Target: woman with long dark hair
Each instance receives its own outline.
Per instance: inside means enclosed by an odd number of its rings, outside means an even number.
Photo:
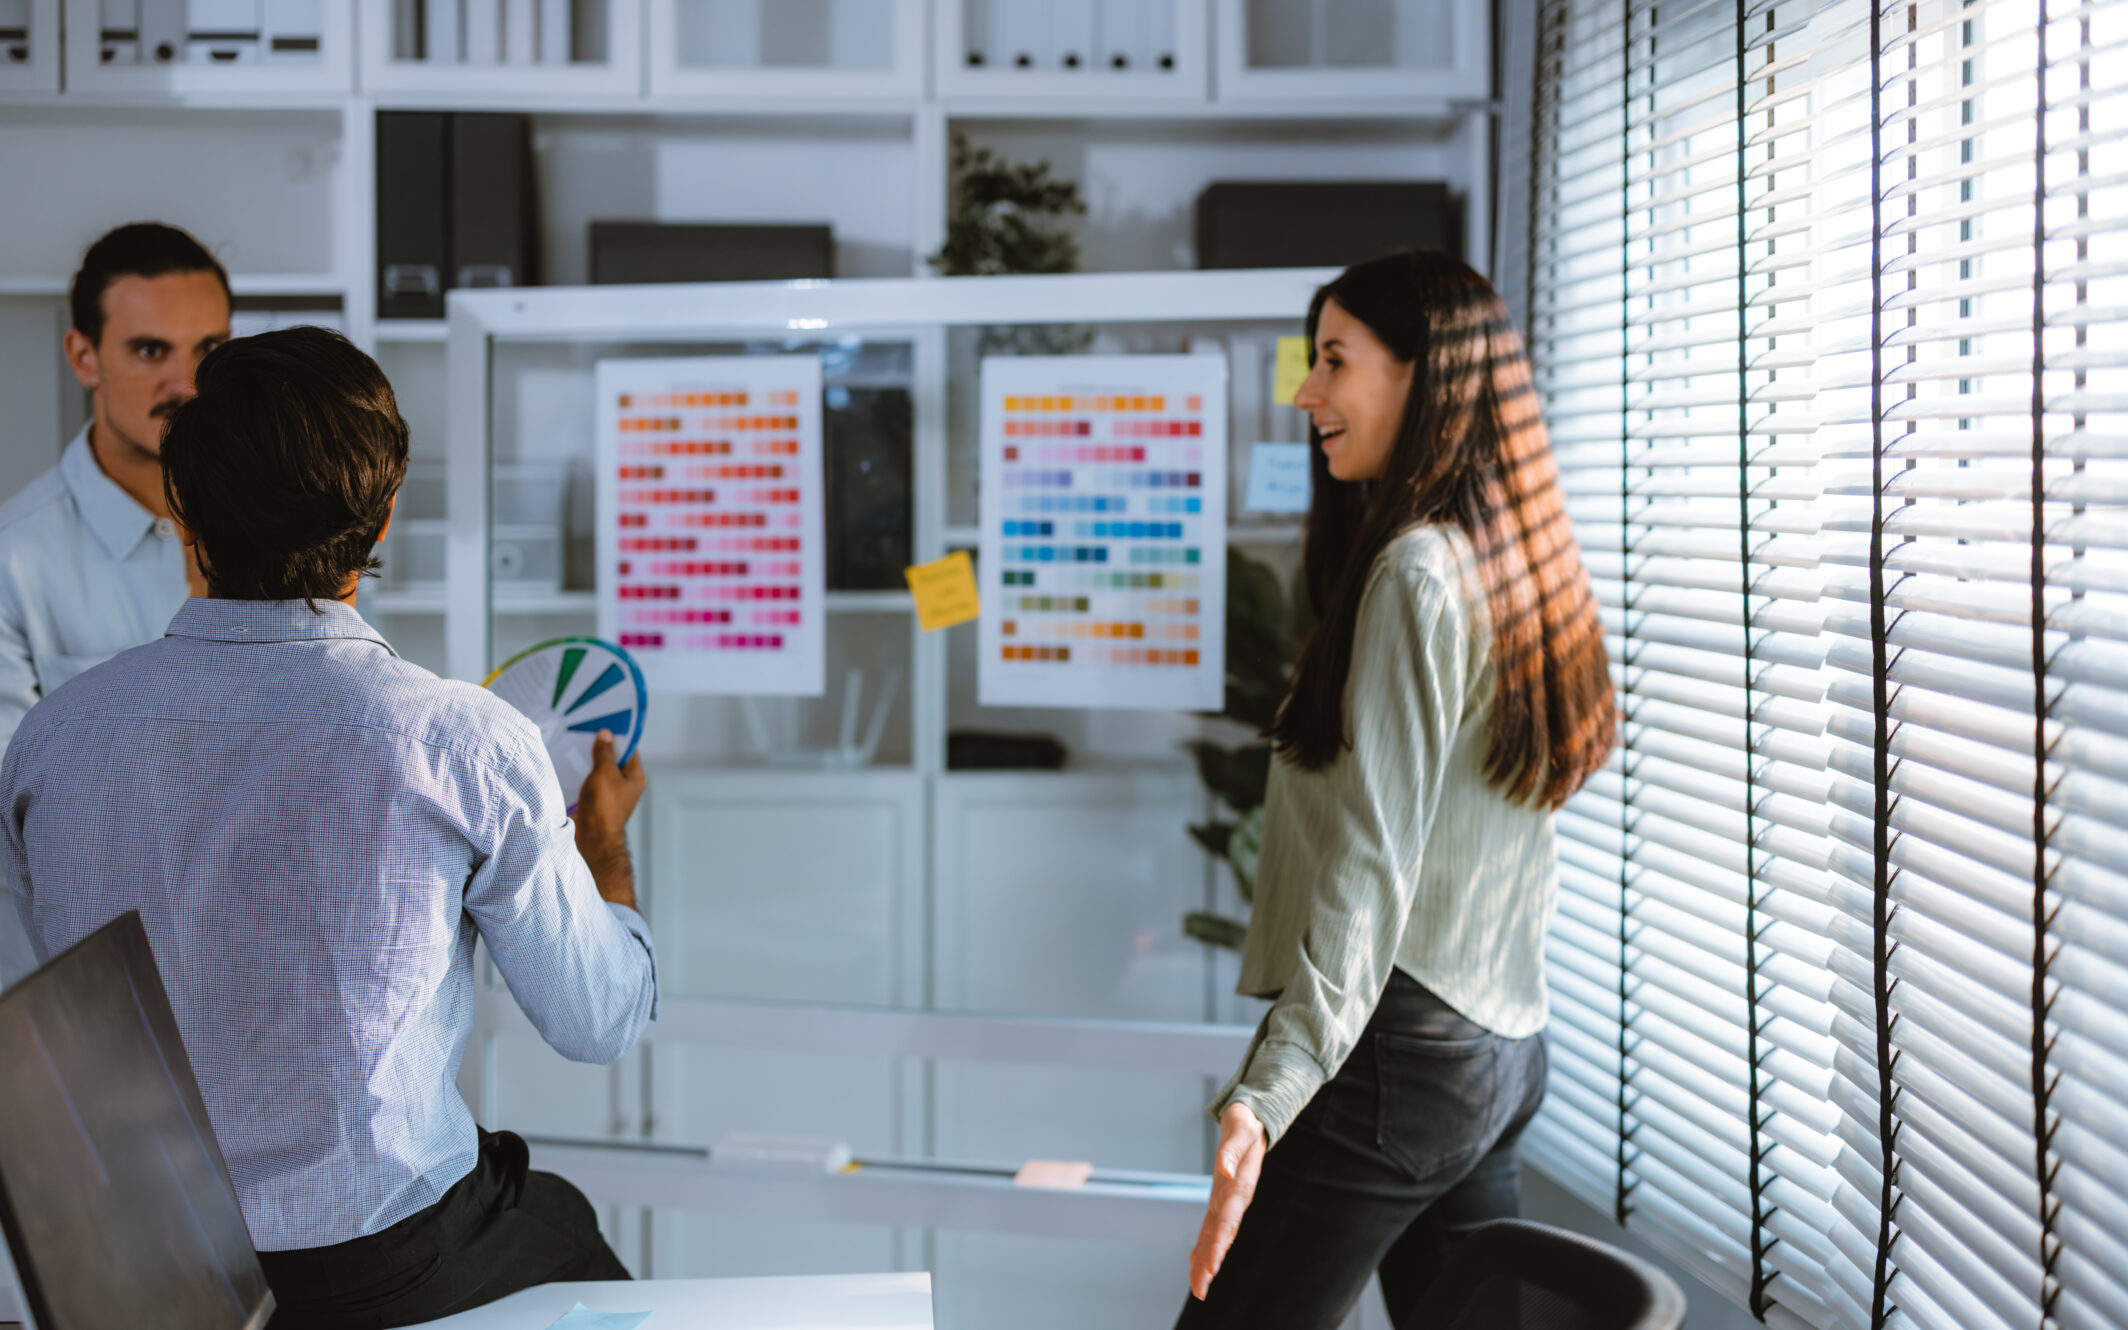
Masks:
[[[1306,533],[1304,578],[1319,617],[1270,732],[1276,750],[1240,992],[1274,999],[1240,1070],[1213,1107],[1221,1123],[1212,1197],[1191,1263],[1191,1291],[1178,1327],[1327,1327],[1338,1325],[1378,1269],[1393,1320],[1405,1317],[1463,1231],[1516,1212],[1516,1140],[1542,1100],[1545,1078],[1543,945],[1557,886],[1552,814],[1606,758],[1615,738],[1613,699],[1598,613],[1567,520],[1526,357],[1501,301],[1482,277],[1451,257],[1409,251],[1354,266],[1316,294],[1307,318],[1312,368],[1295,401],[1311,415],[1313,495]]]

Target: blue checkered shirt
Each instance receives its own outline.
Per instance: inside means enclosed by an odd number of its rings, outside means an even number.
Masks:
[[[476,1163],[476,1126],[454,1082],[473,1022],[475,938],[483,939],[519,1004],[552,1047],[574,1060],[606,1064],[626,1053],[655,1012],[655,959],[646,925],[634,911],[602,902],[575,845],[560,786],[535,726],[490,693],[407,664],[346,604],[190,599],[161,638],[89,670],[33,707],[0,764],[1,864],[34,947],[49,958],[128,909],[140,910],[255,1244],[261,1251],[321,1247],[374,1233],[435,1202]]]

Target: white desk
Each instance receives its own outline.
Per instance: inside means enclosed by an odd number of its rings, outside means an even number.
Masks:
[[[544,1330],[579,1302],[596,1311],[653,1313],[641,1330],[933,1330],[929,1273],[558,1283],[531,1288],[479,1308],[414,1327],[409,1330]]]

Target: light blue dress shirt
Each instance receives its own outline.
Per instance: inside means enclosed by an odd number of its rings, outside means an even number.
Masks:
[[[0,748],[38,699],[117,652],[158,638],[188,596],[182,543],[173,524],[152,514],[102,471],[90,450],[86,425],[63,451],[61,461],[0,507]]]
[[[0,767],[0,860],[35,945],[48,958],[130,908],[140,911],[256,1247],[271,1251],[327,1246],[376,1232],[432,1204],[475,1166],[476,1126],[454,1082],[473,1022],[475,940],[482,938],[521,1008],[553,1048],[580,1062],[611,1063],[631,1047],[656,1007],[654,956],[647,928],[635,911],[603,902],[577,849],[558,780],[534,725],[490,693],[407,664],[347,605],[189,599],[163,637],[89,670],[30,711]]]

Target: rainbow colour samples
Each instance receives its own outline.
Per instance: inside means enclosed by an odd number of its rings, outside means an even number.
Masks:
[[[982,364],[980,703],[994,705],[1218,710],[1223,703],[1227,425],[1225,360],[1204,355],[989,357]]]
[[[824,592],[821,372],[817,356],[607,360],[597,364],[598,448],[599,630],[638,658],[651,686],[663,692],[816,695],[824,690]]]
[[[485,679],[483,685],[538,725],[567,802],[573,808],[584,778],[589,774],[594,737],[602,729],[614,735],[617,761],[624,765],[635,750],[646,725],[647,691],[642,671],[627,651],[599,638],[575,636],[541,642],[504,662]]]

